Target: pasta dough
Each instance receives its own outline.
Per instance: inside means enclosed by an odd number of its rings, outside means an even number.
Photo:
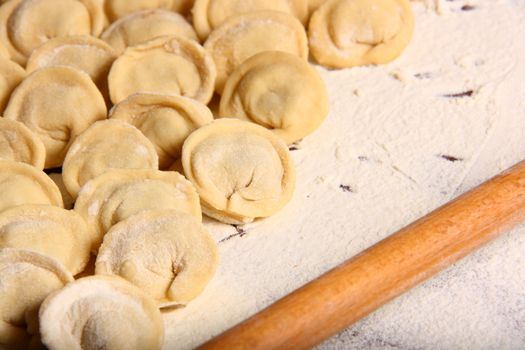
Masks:
[[[183,146],[182,163],[186,176],[195,186],[200,196],[204,213],[225,223],[240,224],[250,222],[257,218],[270,216],[285,206],[292,196],[295,185],[295,169],[287,147],[274,133],[260,126],[249,122],[233,119],[220,119],[197,130],[190,135]]]
[[[17,162],[22,162],[33,166],[39,169],[43,169],[45,161],[45,148],[42,142],[22,123],[4,118],[0,118],[0,159],[9,160]]]
[[[55,184],[44,172],[26,164],[12,161],[0,160],[0,212],[9,208],[24,204],[41,204],[54,205],[59,207],[63,207],[62,199],[59,190]]]
[[[302,59],[294,55],[283,52],[273,51],[268,51],[253,56],[240,65],[232,74],[227,81],[221,98],[220,111],[220,116],[229,116],[257,123],[271,130],[289,144],[297,141],[308,135],[317,129],[328,114],[328,95],[323,81],[314,68]]]
[[[409,0],[327,0],[312,16],[309,27],[310,48],[313,56],[320,64],[330,67],[340,68],[371,64],[382,64],[387,63],[399,56],[411,40],[414,27],[414,17]]]
[[[174,211],[148,211],[134,216],[114,226],[105,236],[96,261],[96,274],[118,275],[126,279],[157,300],[161,307],[168,307],[186,304],[200,294],[214,274],[218,261],[218,256],[216,244],[198,220],[187,214]]]
[[[79,136],[75,140],[66,156],[63,166],[63,181],[69,193],[76,198],[81,187],[89,181],[111,169],[158,169],[158,158],[153,144],[136,128],[124,122],[117,120],[105,120],[94,124]]]
[[[105,0],[105,8],[107,16],[112,22],[117,19],[136,12],[147,9],[155,9],[157,8],[175,11],[183,14],[187,13],[193,4],[193,0]]]
[[[177,13],[159,9],[145,10],[131,14],[118,20],[105,30],[101,37],[104,40],[116,50],[120,55],[127,47],[137,45],[160,36],[170,36],[170,35],[182,37],[193,40],[197,40],[197,35],[189,22],[184,17]]]
[[[183,142],[192,131],[214,120],[213,116],[207,107],[194,100],[185,97],[151,94],[134,94],[115,106],[110,113],[110,119],[117,119],[125,121],[135,126],[155,145],[159,160],[160,169],[168,169],[176,160],[180,158]]]
[[[87,221],[91,235],[95,238],[92,250],[96,252],[104,236],[112,226],[144,210],[163,209],[171,209],[190,214],[198,220],[202,219],[199,197],[193,185],[181,175],[175,172],[165,172],[154,170],[113,170],[101,175],[87,183],[79,194],[74,209]]]
[[[88,263],[90,255],[91,241],[86,224],[81,216],[74,212],[57,207],[46,205],[22,205],[0,212],[0,248],[19,248],[37,252],[52,257],[58,261],[74,275],[83,271]]]
[[[285,12],[295,16],[303,23],[306,23],[308,12],[307,0],[252,0],[248,1],[244,0],[196,0],[192,10],[194,26],[200,38],[205,40],[211,31],[219,26],[229,18],[240,14],[265,10],[271,10]]]
[[[116,57],[116,53],[108,44],[101,40],[90,36],[70,36],[51,39],[37,49],[33,51],[28,61],[26,68],[28,73],[41,68],[53,66],[67,66],[78,69],[88,74],[108,101],[109,99],[107,88],[107,77],[112,64]]]
[[[24,250],[4,248],[0,250],[0,348],[25,349],[30,347],[30,343],[34,348],[38,346],[38,330],[38,314],[40,305],[48,295],[73,281],[71,274],[55,260],[47,256]]]
[[[113,64],[109,77],[109,85],[111,100],[116,104],[134,93],[141,92],[180,95],[195,99],[205,104],[209,102],[213,94],[213,90],[216,74],[213,58],[195,41],[171,36],[154,39],[143,44],[128,48]]]
[[[31,52],[51,38],[74,35],[100,35],[104,24],[104,19],[101,5],[98,0],[9,0],[0,14],[0,43],[5,45],[12,59],[24,65]]]
[[[137,288],[120,278],[112,276],[93,276],[80,279],[67,285],[60,290],[52,294],[45,300],[40,309],[40,331],[43,343],[51,350],[66,350],[77,349],[92,350],[99,349],[114,350],[127,349],[131,350],[160,349],[163,341],[164,332],[161,314],[153,300],[149,298]]]
[[[293,15],[276,11],[259,11],[252,13],[242,14],[229,19],[211,33],[204,46],[212,56],[217,68],[217,76],[215,90],[221,93],[226,80],[236,67],[255,54],[265,51],[283,51],[295,54],[307,61],[308,55],[308,44],[306,34],[303,26]]]
[[[24,69],[17,64],[7,59],[0,57],[0,116],[1,116],[8,102],[10,96],[12,92],[19,84],[24,78],[26,74]]]
[[[17,120],[23,123],[37,135],[43,142],[46,148],[46,157],[45,168],[51,168],[62,166],[65,155],[73,139],[96,121],[107,118],[107,111],[103,97],[88,75],[76,69],[61,66],[40,69],[29,75],[14,91],[4,113],[5,118]]]

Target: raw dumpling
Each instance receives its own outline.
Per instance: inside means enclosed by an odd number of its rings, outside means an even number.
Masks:
[[[158,169],[158,158],[154,146],[138,129],[127,123],[117,120],[106,120],[95,123],[75,139],[66,156],[63,166],[63,180],[68,191],[75,199],[82,185],[111,169]]]
[[[4,248],[0,250],[0,349],[26,349],[32,347],[38,347],[38,314],[40,305],[49,294],[64,287],[68,283],[73,281],[71,274],[57,261],[47,256],[25,250]]]
[[[86,223],[81,216],[74,212],[57,207],[46,205],[22,205],[0,212],[0,248],[19,248],[33,251],[50,256],[57,260],[74,275],[78,274],[84,270],[89,260],[92,240],[87,229]]]
[[[175,12],[158,9],[146,10],[131,14],[118,20],[105,30],[101,37],[104,40],[116,50],[120,55],[127,47],[137,45],[160,36],[178,36],[193,40],[197,40],[197,35],[189,22],[182,16]]]
[[[49,176],[57,186],[61,193],[64,204],[64,208],[69,210],[72,209],[75,201],[69,193],[66,188],[64,184],[62,174],[60,173],[50,173]]]
[[[160,9],[171,10],[179,13],[186,14],[193,4],[193,0],[105,0],[105,8],[106,14],[110,21],[112,22],[122,17],[142,10],[151,9]]]
[[[51,350],[69,350],[73,349],[94,350],[104,349],[109,350],[160,350],[162,345],[164,334],[162,316],[154,301],[143,293],[137,288],[123,279],[113,276],[92,276],[77,280],[51,295],[45,300],[40,309],[39,317],[42,342]]]
[[[411,39],[414,28],[414,17],[409,0],[329,0],[316,10],[312,16],[309,27],[310,48],[313,56],[319,63],[328,67],[340,68],[371,64],[382,64],[387,63],[398,57],[408,44]]]
[[[268,51],[253,56],[240,65],[227,80],[221,99],[220,108],[220,115],[237,118],[257,123],[271,130],[289,144],[299,140],[316,130],[328,114],[328,95],[323,80],[312,66],[304,60],[294,55],[288,53],[275,51]]]
[[[286,205],[292,196],[295,185],[295,169],[286,144],[272,132],[258,125],[249,122],[233,119],[220,119],[197,130],[190,135],[183,146],[182,163],[186,176],[195,186],[201,198],[201,202],[204,213],[225,223],[240,224],[250,222],[257,218],[270,216]]]
[[[45,147],[41,140],[30,130],[23,124],[14,120],[10,120],[5,118],[0,118],[0,159],[9,160],[17,162],[22,162],[33,166],[41,170],[44,168],[45,158],[46,154]]]
[[[289,14],[276,11],[260,11],[252,13],[242,14],[229,19],[211,33],[204,45],[205,49],[211,53],[217,69],[217,76],[215,90],[220,94],[227,79],[236,67],[255,54],[265,51],[283,51],[295,54],[307,61],[308,55],[308,43],[305,29],[298,19]]]
[[[73,139],[96,121],[107,118],[107,111],[103,97],[89,76],[83,72],[69,67],[60,66],[39,69],[31,74],[16,88],[11,97],[4,113],[5,118],[17,120],[23,123],[42,140],[46,148],[46,157],[45,168],[51,168],[62,166],[65,155]]]
[[[106,42],[91,36],[71,36],[51,39],[37,49],[33,51],[28,61],[26,68],[28,73],[41,68],[53,66],[69,66],[80,70],[88,74],[108,101],[109,99],[107,88],[107,77],[112,64],[116,57],[116,52]]]
[[[25,64],[26,59],[31,55],[32,51],[52,38],[75,35],[93,35],[97,36],[101,33],[104,23],[104,17],[101,2],[97,0],[9,0],[2,8],[0,15],[0,45],[5,45],[12,59],[21,64]]]
[[[185,305],[201,293],[215,272],[218,261],[218,256],[216,244],[198,220],[187,214],[174,211],[148,211],[134,216],[114,226],[105,236],[96,261],[96,275],[103,274],[118,275],[126,279],[157,300],[161,308],[179,305]]]
[[[75,209],[87,222],[92,236],[95,237],[92,249],[96,253],[105,233],[114,225],[144,210],[163,209],[170,209],[175,210],[193,215],[197,219],[201,221],[202,217],[199,197],[193,185],[181,175],[173,171],[165,172],[154,170],[112,170],[88,182],[82,189],[75,204]]]
[[[124,52],[113,64],[109,77],[109,89],[112,102],[116,104],[131,95],[138,92],[180,95],[195,99],[205,104],[211,100],[216,76],[216,71],[212,57],[196,42],[192,40],[170,36],[171,37],[161,37],[136,46],[127,48]]]
[[[309,14],[311,14],[316,10],[323,4],[328,0],[307,0]]]
[[[63,207],[61,195],[59,190],[53,181],[42,171],[29,165],[22,163],[10,161],[0,160],[0,212],[9,208],[24,204],[45,204]]]
[[[306,23],[308,12],[307,0],[253,0],[249,1],[243,0],[196,0],[192,9],[193,21],[196,31],[201,39],[205,39],[209,35],[211,31],[219,26],[229,18],[241,14],[265,10],[271,10],[285,12],[295,16],[303,23]]]
[[[152,94],[134,94],[116,105],[110,112],[110,118],[126,121],[139,129],[155,145],[159,158],[160,169],[167,169],[180,157],[183,143],[189,134],[194,130],[213,121],[213,116],[210,111],[205,105],[187,97]]]
[[[25,70],[17,64],[13,62],[6,58],[0,57],[0,116],[2,115],[10,97],[12,92],[20,83],[24,78],[26,74]]]

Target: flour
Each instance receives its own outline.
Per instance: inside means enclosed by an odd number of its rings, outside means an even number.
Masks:
[[[292,152],[297,167],[298,181],[295,197],[285,209],[273,217],[237,228],[208,221],[205,225],[220,244],[221,263],[217,275],[202,295],[185,308],[165,314],[166,336],[165,349],[194,347],[239,322],[310,280],[359,252],[519,159],[525,159],[525,92],[523,88],[525,49],[525,2],[516,0],[486,0],[467,3],[474,9],[462,10],[467,1],[442,2],[441,16],[427,9],[423,3],[414,3],[417,21],[414,40],[399,60],[388,65],[329,71],[318,67],[327,84],[331,101],[331,114],[318,131],[301,142],[301,147]],[[523,228],[507,235],[381,309],[356,325],[321,345],[320,349],[516,349],[525,347],[525,240]]]

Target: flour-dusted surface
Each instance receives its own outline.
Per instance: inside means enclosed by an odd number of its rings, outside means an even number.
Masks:
[[[165,314],[166,334],[165,349],[194,347],[246,318],[289,292],[518,160],[525,158],[525,67],[525,1],[521,0],[438,1],[437,9],[428,8],[424,2],[414,3],[417,22],[414,40],[402,57],[390,65],[334,71],[319,69],[328,86],[331,102],[331,113],[324,125],[312,136],[293,147],[299,181],[294,199],[282,212],[269,219],[238,228],[209,221],[207,227],[219,243],[221,262],[217,275],[202,296],[185,308]],[[380,349],[525,349],[525,237],[523,228],[510,233],[386,306],[349,329],[321,345],[320,349],[349,348]]]

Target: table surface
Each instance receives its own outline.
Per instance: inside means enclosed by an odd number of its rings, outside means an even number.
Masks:
[[[400,58],[389,65],[330,71],[318,68],[327,84],[331,98],[331,112],[326,122],[315,134],[302,141],[293,152],[298,172],[297,190],[292,202],[277,216],[238,228],[209,221],[205,225],[220,244],[221,264],[216,276],[201,296],[185,308],[165,313],[166,334],[165,349],[192,348],[239,322],[310,280],[449,200],[525,157],[525,0],[450,0],[414,2],[417,23],[413,42]],[[525,349],[525,226],[509,233],[372,314],[357,324],[320,345],[319,349]]]

